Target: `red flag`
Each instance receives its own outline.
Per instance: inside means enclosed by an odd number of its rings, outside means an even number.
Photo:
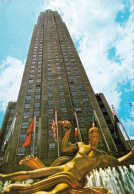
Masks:
[[[79,129],[75,128],[75,136],[78,136],[78,130]]]
[[[27,132],[27,135],[26,140],[22,146],[23,147],[25,147],[29,145],[31,140],[32,133],[34,132],[34,119],[33,119],[29,128]]]
[[[51,130],[53,131],[53,139],[56,140],[56,131],[55,126],[56,128],[56,123],[53,119]]]

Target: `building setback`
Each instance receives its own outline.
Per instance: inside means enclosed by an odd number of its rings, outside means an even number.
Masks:
[[[112,133],[113,123],[112,114],[105,99],[102,96],[100,101],[98,95],[95,95],[72,40],[65,24],[62,20],[59,14],[55,11],[48,10],[39,14],[37,23],[34,28],[30,46],[25,67],[21,85],[15,108],[14,115],[17,113],[15,126],[13,134],[10,138],[7,146],[3,151],[1,143],[1,158],[4,157],[2,167],[3,169],[5,165],[9,166],[14,164],[16,169],[18,162],[26,156],[33,153],[33,142],[27,147],[22,147],[22,146],[26,139],[26,134],[28,129],[35,114],[36,114],[36,122],[35,145],[34,154],[43,162],[47,165],[49,165],[58,157],[57,144],[53,139],[53,134],[51,127],[55,114],[55,108],[57,109],[57,120],[70,120],[72,127],[72,131],[70,136],[69,143],[74,143],[81,138],[84,143],[88,144],[88,129],[92,126],[94,111],[95,110],[97,120],[96,125],[102,129],[103,133],[102,143],[100,144],[100,148],[110,153],[129,150],[127,143],[122,144],[120,148],[117,146]],[[1,130],[1,141],[3,143],[8,129],[9,121],[6,113]],[[74,135],[74,129],[76,126],[76,119],[77,117],[80,131],[79,137],[76,139]],[[60,146],[64,133],[63,128],[59,126],[59,142]],[[103,113],[106,108],[107,116]],[[109,116],[111,123],[107,122]],[[60,156],[64,155],[63,154],[60,149]],[[103,101],[104,108],[100,103],[102,101]],[[77,116],[76,118],[74,115],[74,109]],[[74,153],[69,153],[71,157]],[[4,121],[7,117],[7,122]]]

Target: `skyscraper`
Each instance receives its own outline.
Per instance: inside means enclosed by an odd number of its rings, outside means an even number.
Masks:
[[[3,164],[16,164],[24,157],[33,153],[33,136],[29,146],[25,147],[22,147],[23,143],[25,142],[27,131],[33,119],[34,115],[36,115],[36,122],[34,154],[43,162],[48,166],[59,155],[62,155],[61,150],[58,155],[57,142],[53,140],[53,132],[51,129],[52,122],[54,119],[56,113],[57,115],[57,120],[69,120],[72,126],[72,130],[69,143],[74,143],[79,140],[88,143],[88,130],[92,125],[94,116],[96,121],[96,125],[102,129],[102,142],[100,146],[103,149],[109,152],[117,152],[120,150],[129,150],[129,147],[127,143],[121,144],[120,149],[116,144],[113,137],[113,132],[114,128],[111,110],[110,110],[105,99],[95,94],[89,81],[85,71],[69,33],[65,24],[62,20],[59,14],[55,11],[47,10],[46,12],[42,12],[39,17],[34,29],[28,54],[20,89],[17,101],[15,105],[14,116],[17,113],[15,125],[13,132],[6,147],[1,155],[2,158],[4,154]],[[7,111],[1,130],[1,149],[7,133],[9,122],[9,116],[11,120],[10,114],[12,109],[10,106]],[[58,128],[58,142],[60,146],[64,133],[64,131],[60,125]],[[74,133],[76,127],[78,128],[79,134],[76,141]]]

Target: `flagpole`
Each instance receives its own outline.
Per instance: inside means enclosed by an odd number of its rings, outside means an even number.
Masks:
[[[34,155],[35,143],[35,135],[36,123],[36,115],[35,113],[34,120],[34,128],[33,132],[34,130],[33,139],[33,157]]]
[[[75,109],[74,110],[74,114],[77,126],[78,132],[78,136],[81,143],[82,141],[82,139],[79,126],[77,115]]]
[[[111,152],[110,148],[107,142],[102,129],[101,126],[101,125],[98,118],[95,110],[93,110],[95,116],[98,122],[101,129],[102,134],[107,147],[108,151]]]
[[[55,106],[55,122],[57,135],[57,145],[58,153],[58,157],[60,157],[59,143],[59,135],[57,121],[57,110]]]

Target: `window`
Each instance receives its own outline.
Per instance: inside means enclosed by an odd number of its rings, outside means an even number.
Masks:
[[[108,117],[110,116],[106,115],[104,116],[107,121],[111,119]]]
[[[67,74],[71,74],[71,71],[67,71]]]
[[[74,71],[75,74],[79,74],[79,71]]]
[[[64,120],[68,120],[68,117],[67,116],[63,116],[62,118],[63,122]]]
[[[86,90],[85,92],[84,90],[79,93],[82,95],[86,95]]]
[[[70,70],[70,67],[67,66],[66,69],[69,70]]]
[[[73,103],[76,104],[80,103],[79,102],[79,100],[77,99],[73,99]]]
[[[63,85],[59,85],[59,87],[58,85],[59,89],[63,89]]]
[[[48,77],[48,80],[51,80],[51,77]]]
[[[83,98],[83,103],[88,103],[88,99],[87,98]]]
[[[31,93],[32,91],[32,89],[27,89],[27,93]]]
[[[83,135],[87,135],[87,131],[86,128],[80,128],[80,133]]]
[[[108,124],[109,129],[112,129],[110,130],[114,129],[113,125],[112,124]]]
[[[24,155],[25,147],[18,147],[18,151],[17,155]]]
[[[84,87],[84,85],[82,84],[80,84],[78,85],[79,89],[85,88]]]
[[[31,68],[30,73],[34,73],[34,69],[32,69]]]
[[[57,74],[61,74],[61,72],[59,71],[57,71]]]
[[[40,99],[40,95],[35,95],[35,99],[37,100]]]
[[[101,112],[106,112],[106,109],[104,108],[100,109],[103,111]]]
[[[10,113],[14,113],[14,109],[12,109],[11,108]]]
[[[33,80],[29,80],[29,83],[33,83]]]
[[[30,104],[26,104],[25,103],[24,108],[30,108]]]
[[[41,74],[37,74],[37,77],[40,78],[41,76]]]
[[[23,128],[27,128],[28,124],[28,122],[22,122],[21,127]]]
[[[28,118],[29,116],[29,112],[24,112],[23,114],[23,118]]]
[[[7,125],[6,130],[10,130],[9,129],[11,125]]]
[[[39,125],[39,122],[37,120],[36,122],[36,127],[40,126]]]
[[[56,67],[57,70],[60,70],[60,67]]]
[[[39,116],[39,111],[34,111],[34,116],[35,114],[38,118]],[[37,121],[36,120],[36,122],[37,122]]]
[[[35,146],[34,149],[34,154],[37,154],[37,146]],[[31,154],[33,154],[33,146],[31,146]]]
[[[53,114],[53,109],[52,108],[48,108],[48,114]]]
[[[39,102],[35,102],[34,105],[34,107],[40,107],[40,103]]]
[[[78,118],[78,122],[81,123],[85,122],[84,121],[84,118],[81,116],[76,117]]]
[[[72,67],[74,68],[72,69],[77,70],[77,67],[75,66]]]
[[[52,86],[50,84],[48,87],[48,90],[52,89]]]
[[[72,96],[76,96],[77,94],[78,93],[74,91],[73,93],[72,91]]]
[[[98,102],[100,103],[98,104],[103,105],[103,102],[101,101]]]
[[[90,112],[91,110],[92,109],[88,106],[85,107],[86,112]]]
[[[37,79],[38,84],[40,81],[41,83],[41,79]]]
[[[69,81],[70,80],[73,80],[72,76],[68,76]]]
[[[60,103],[63,104],[65,104],[65,99],[60,99]]]
[[[51,130],[49,130],[49,137],[53,137],[53,131]]]
[[[52,105],[53,103],[53,101],[52,100],[48,100],[48,105]]]
[[[12,121],[13,117],[9,117],[8,120],[8,121]]]
[[[31,98],[31,96],[26,96],[26,100],[30,100]]]
[[[48,97],[52,97],[52,93],[50,92],[48,92]]]
[[[56,77],[59,79],[62,79],[61,76]]]
[[[35,76],[32,74],[31,73],[29,77],[32,78]]]
[[[76,79],[80,79],[80,76],[78,75],[77,74]]]
[[[25,141],[26,139],[26,134],[20,134],[19,141]]]
[[[77,112],[81,112],[81,108],[80,107],[76,107],[75,110]]]
[[[35,69],[35,65],[34,67],[32,64],[31,69]]]
[[[60,92],[60,96],[64,96],[64,92]]]
[[[66,113],[66,108],[64,106],[62,109],[61,107],[61,112],[64,113]]]
[[[40,92],[40,88],[35,88],[35,92]]]
[[[93,116],[89,115],[88,118],[89,122],[92,122],[93,120]]]
[[[55,143],[51,142],[53,143],[49,143],[49,151],[55,151]]]
[[[48,75],[51,75],[51,72],[48,72]]]
[[[73,89],[71,90],[75,89],[75,85],[71,84],[69,87],[71,88],[69,89]]]
[[[52,125],[53,119],[54,118],[49,118],[48,121],[49,124]]]
[[[48,69],[47,67],[48,71],[51,71],[51,68],[48,67]]]

